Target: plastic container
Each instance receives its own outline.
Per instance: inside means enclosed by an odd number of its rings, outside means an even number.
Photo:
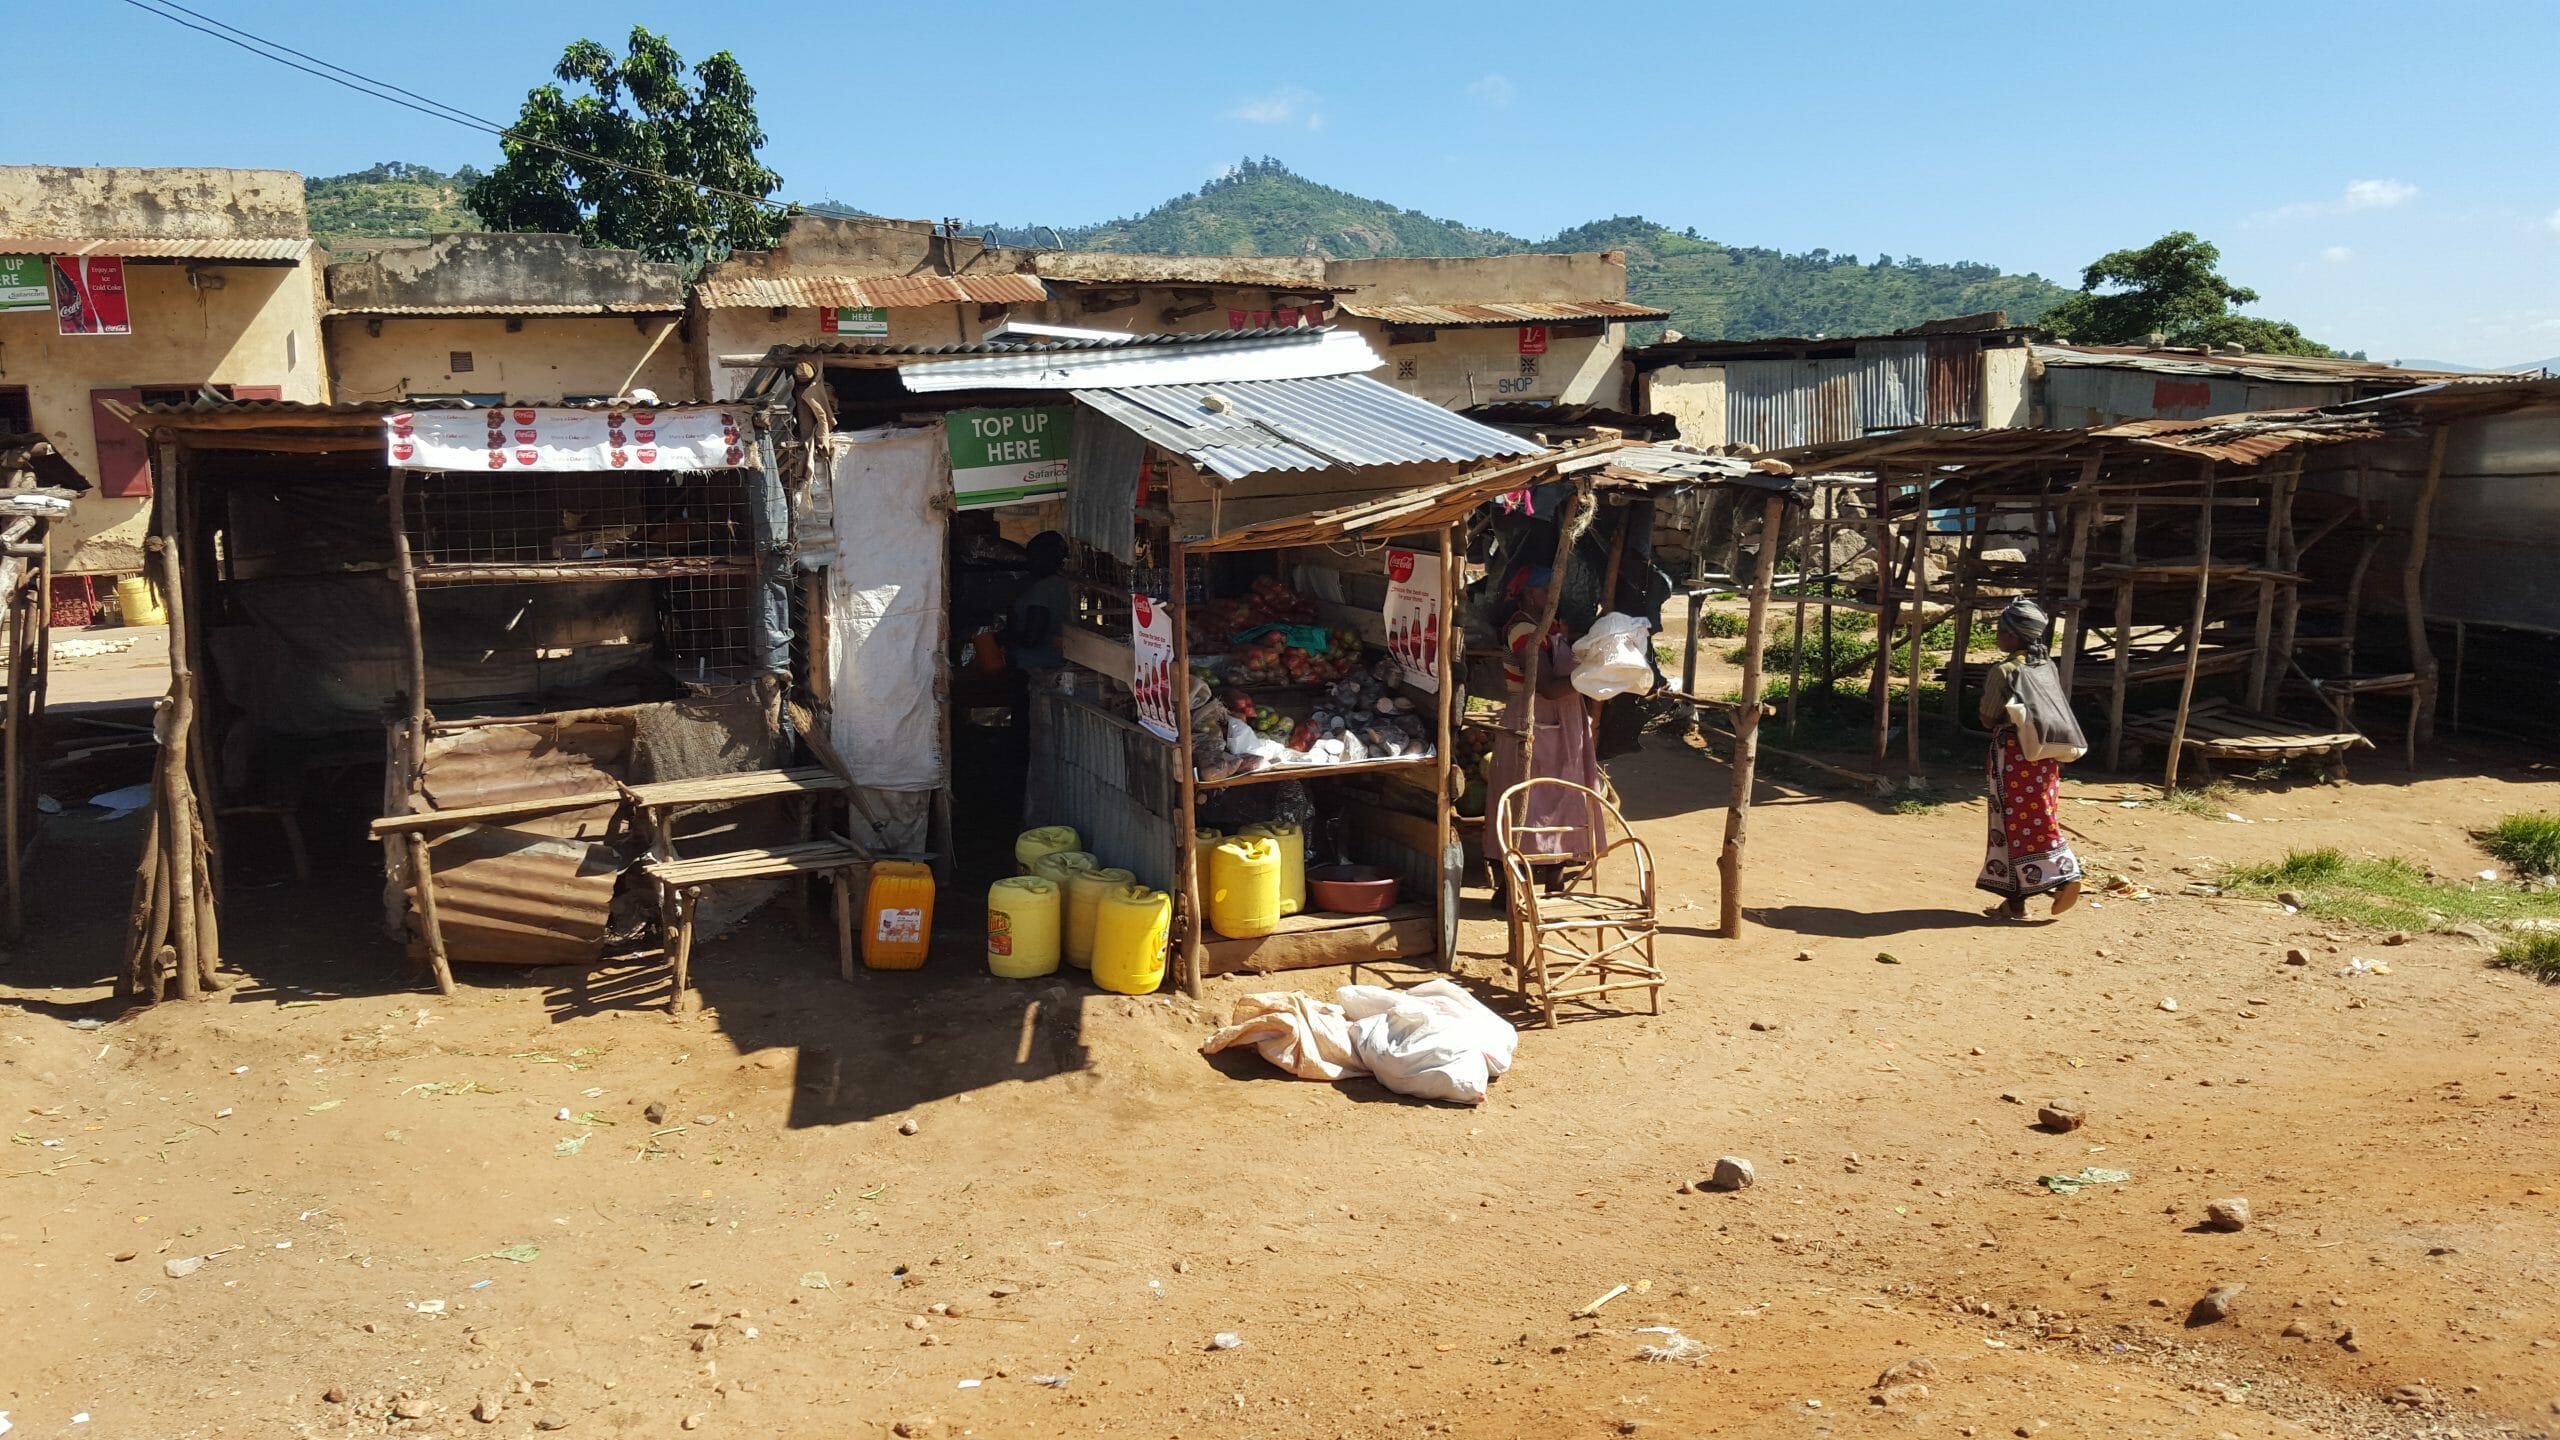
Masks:
[[[1028,979],[1055,973],[1060,962],[1062,896],[1058,886],[1038,876],[1014,876],[997,881],[989,888],[986,955],[990,972],[1001,978]]]
[[[1098,902],[1104,895],[1128,888],[1135,883],[1135,875],[1126,869],[1098,868],[1077,871],[1069,875],[1065,889],[1065,940],[1062,953],[1067,963],[1081,969],[1091,969],[1094,950]]]
[[[1060,887],[1062,896],[1070,879],[1075,874],[1101,868],[1098,859],[1088,852],[1070,850],[1054,852],[1044,855],[1034,862],[1030,872]]]
[[[1304,833],[1296,824],[1271,822],[1248,827],[1242,834],[1270,838],[1278,843],[1280,854],[1279,887],[1280,916],[1303,914],[1307,907]]]
[[[1167,943],[1172,912],[1172,900],[1163,892],[1134,885],[1100,897],[1097,904],[1096,939],[1092,975],[1097,986],[1117,994],[1148,995],[1161,987],[1165,976]]]
[[[1281,914],[1280,874],[1283,858],[1277,841],[1264,837],[1244,835],[1223,842],[1211,853],[1211,874],[1207,903],[1210,925],[1218,934],[1231,939],[1247,939],[1270,935],[1277,929]]]
[[[864,962],[869,968],[883,970],[910,970],[922,967],[930,950],[935,900],[935,882],[930,866],[918,862],[886,860],[873,864],[862,917],[861,941]]]
[[[1398,880],[1374,867],[1359,865],[1329,865],[1316,867],[1307,874],[1311,901],[1317,910],[1328,913],[1353,914],[1377,914],[1395,905],[1399,890]]]
[[[116,581],[116,596],[123,623],[128,626],[166,626],[167,620],[166,610],[155,587],[147,577],[136,574]]]
[[[1040,856],[1050,853],[1079,850],[1082,843],[1077,832],[1069,826],[1047,826],[1024,831],[1018,836],[1015,849],[1018,873],[1036,873],[1035,863]]]
[[[1228,837],[1221,831],[1211,828],[1195,829],[1194,844],[1194,859],[1195,881],[1200,904],[1205,905],[1212,889],[1211,882],[1212,876],[1211,863],[1215,847]]]

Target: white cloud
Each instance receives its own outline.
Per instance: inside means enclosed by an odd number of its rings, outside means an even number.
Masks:
[[[2325,248],[2320,254],[2323,260],[2333,264],[2344,264],[2352,258],[2353,252],[2348,246],[2334,245]]]
[[[2555,234],[2560,234],[2560,210],[2556,210],[2543,221],[2544,228]]]
[[[1500,74],[1489,74],[1467,85],[1467,93],[1494,108],[1505,108],[1513,103],[1517,95],[1517,86],[1507,77]]]
[[[2418,186],[2394,179],[2353,180],[2345,187],[2343,204],[2350,209],[2394,208],[2418,196]]]
[[[1257,97],[1247,99],[1225,113],[1224,118],[1251,124],[1280,126],[1302,124],[1311,129],[1321,129],[1325,118],[1313,108],[1318,97],[1301,88],[1288,87]]]

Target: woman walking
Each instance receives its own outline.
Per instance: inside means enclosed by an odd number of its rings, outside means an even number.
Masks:
[[[2004,657],[1986,676],[1979,717],[1993,733],[1987,761],[1989,823],[1986,856],[1976,884],[2004,902],[1987,913],[1999,918],[2024,921],[2029,896],[2052,894],[2051,914],[2058,916],[2076,904],[2081,892],[2081,867],[2059,823],[2059,766],[2086,747],[2045,647],[2050,623],[2039,607],[2023,597],[2013,600],[1997,619],[1996,638]]]

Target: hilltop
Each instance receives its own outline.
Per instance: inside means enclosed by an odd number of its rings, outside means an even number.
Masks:
[[[338,248],[358,237],[418,236],[440,231],[475,230],[484,228],[463,202],[463,192],[480,176],[468,166],[448,175],[426,166],[394,161],[349,174],[306,179],[305,196],[313,236],[325,248]]]

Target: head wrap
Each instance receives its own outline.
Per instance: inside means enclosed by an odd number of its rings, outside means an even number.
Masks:
[[[2012,642],[2018,650],[2032,659],[2043,659],[2045,643],[2050,633],[2050,622],[2045,612],[2033,601],[2025,597],[2019,597],[2011,600],[1998,617],[1996,624],[1997,634]]]

